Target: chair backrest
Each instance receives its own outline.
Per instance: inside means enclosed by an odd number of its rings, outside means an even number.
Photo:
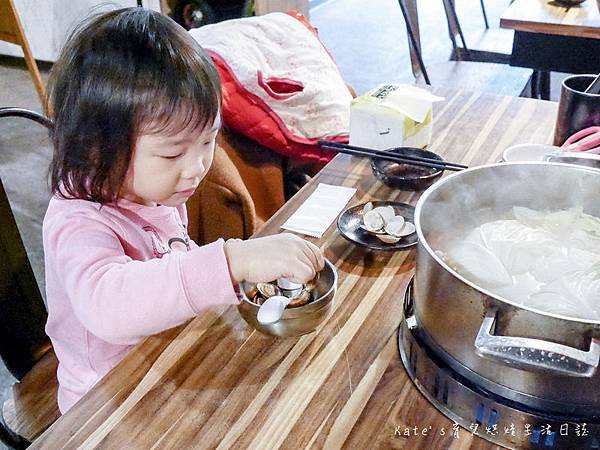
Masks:
[[[484,44],[482,48],[467,47],[465,36],[459,20],[455,6],[455,0],[442,0],[447,21],[449,35],[452,45],[452,53],[449,59],[457,61],[485,62],[507,64],[510,62],[510,52],[506,53],[501,51],[502,45],[500,45],[500,38],[503,42],[507,38],[505,34],[499,35],[494,32],[489,37],[485,45],[483,35],[479,38],[479,45]],[[484,19],[486,34],[490,32],[490,28],[488,23],[483,0],[480,0],[481,7]],[[499,46],[500,50],[496,50]]]
[[[463,59],[463,53],[468,51],[467,45],[464,36],[456,11],[454,4],[454,0],[441,0],[444,8],[447,21],[449,34],[453,49],[453,59],[459,60]],[[459,46],[457,41],[461,40],[462,46]],[[487,24],[487,17],[486,22]]]
[[[399,0],[399,4],[406,22],[411,60],[415,77],[423,74],[423,69],[419,61],[419,54],[422,55],[418,17],[417,0]],[[442,0],[443,5],[447,21],[449,35],[453,49],[453,56],[460,61],[462,52],[457,51],[460,49],[468,51],[462,30],[454,5],[454,0]],[[461,40],[462,48],[457,44],[457,40]],[[410,35],[411,31],[414,37],[415,44],[413,44],[413,39]]]
[[[423,61],[418,18],[418,12],[416,0],[398,0],[399,5],[405,21],[409,47],[412,71],[415,78],[423,78],[427,84],[430,84],[428,74]]]
[[[47,312],[27,254],[1,179],[0,180],[0,356],[11,373],[20,380],[31,368],[51,347],[50,341],[44,330],[47,317]],[[41,114],[18,108],[0,108],[0,117],[20,117],[35,121],[51,129],[53,123]]]

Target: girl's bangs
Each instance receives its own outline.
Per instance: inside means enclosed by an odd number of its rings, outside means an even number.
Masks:
[[[134,107],[135,127],[139,133],[153,134],[157,133],[174,135],[184,130],[194,130],[212,125],[220,112],[221,102],[221,89],[219,76],[209,59],[193,49],[188,52],[181,51],[176,59],[169,64],[165,63],[163,71],[157,76],[154,67],[145,67],[141,70],[139,84],[135,87],[134,97],[137,101]],[[146,75],[145,71],[152,72],[152,76]]]
[[[149,101],[140,103],[135,114],[137,134],[161,134],[169,136],[173,136],[185,131],[192,131],[212,126],[220,112],[220,100],[216,95],[212,98],[205,94],[199,98],[186,98],[170,96],[163,93],[154,93]]]

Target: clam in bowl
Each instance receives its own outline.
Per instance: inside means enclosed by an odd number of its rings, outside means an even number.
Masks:
[[[258,322],[257,316],[260,306],[249,299],[256,288],[256,283],[241,282],[240,287],[240,301],[238,309],[243,319],[253,328],[265,334],[282,337],[299,336],[316,330],[328,317],[334,303],[334,298],[337,288],[337,272],[335,267],[329,260],[325,259],[325,265],[318,275],[312,296],[315,299],[301,306],[286,308],[280,320],[274,323],[262,324]]]

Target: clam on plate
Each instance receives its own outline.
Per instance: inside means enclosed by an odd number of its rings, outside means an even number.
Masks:
[[[386,243],[382,241],[374,234],[361,227],[363,223],[363,210],[366,203],[353,206],[347,209],[338,217],[337,226],[342,236],[352,242],[373,250],[399,250],[408,248],[417,244],[418,240],[416,232],[408,236],[402,238],[398,241],[394,243]],[[389,201],[372,201],[373,207],[385,206],[389,206],[393,207],[396,215],[400,215],[407,221],[414,223],[414,207],[408,204],[404,203]]]

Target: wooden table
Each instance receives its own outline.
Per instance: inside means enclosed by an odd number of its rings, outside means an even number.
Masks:
[[[92,447],[139,449],[162,448],[302,448],[319,447],[433,449],[492,449],[497,447],[461,428],[458,439],[451,437],[452,422],[434,409],[409,381],[398,355],[397,331],[401,318],[403,292],[414,271],[415,251],[375,252],[360,248],[345,240],[333,224],[318,243],[338,269],[339,281],[333,314],[319,331],[297,338],[277,339],[252,330],[240,317],[235,307],[211,310],[186,324],[143,341],[80,402],[33,443],[32,448],[41,449]],[[555,103],[461,91],[436,91],[447,99],[435,105],[432,150],[451,160],[476,165],[497,161],[505,148],[513,143],[550,142],[557,108]],[[415,203],[419,194],[395,191],[375,180],[367,160],[340,154],[270,220],[258,235],[279,233],[279,227],[320,182],[357,187],[352,204],[380,198]],[[397,435],[396,430],[431,426],[434,431],[426,437]]]
[[[587,0],[575,7],[567,7],[561,6],[547,0],[515,0],[501,17],[501,27],[528,32],[584,38],[600,39],[600,16],[596,0]]]
[[[536,69],[539,79],[542,98],[549,98],[549,71],[569,73],[600,73],[600,15],[596,0],[586,0],[577,7],[564,7],[551,0],[515,0],[501,16],[500,27],[514,29],[513,48],[510,61],[511,65]]]

